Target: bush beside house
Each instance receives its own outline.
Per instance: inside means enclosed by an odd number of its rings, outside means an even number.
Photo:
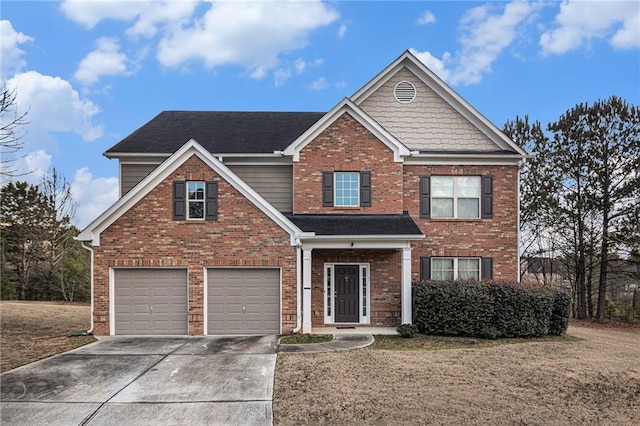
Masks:
[[[563,293],[529,287],[514,283],[477,282],[473,281],[422,281],[413,285],[413,323],[421,333],[440,335],[461,335],[486,338],[527,337],[565,334],[568,325],[571,308],[571,298]]]

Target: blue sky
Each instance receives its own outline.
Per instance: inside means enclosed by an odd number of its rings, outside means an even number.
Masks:
[[[16,163],[32,173],[19,179],[36,183],[47,169],[55,166],[69,181],[78,206],[76,224],[82,228],[118,198],[117,161],[104,158],[103,152],[163,110],[298,111],[326,111],[364,85],[408,48],[498,127],[518,115],[527,115],[546,124],[577,104],[617,95],[636,105],[640,105],[640,2],[580,2],[571,0],[560,2],[413,2],[307,1],[296,2],[76,1],[4,1],[0,2],[1,79],[17,92],[17,112],[28,111],[22,156]]]

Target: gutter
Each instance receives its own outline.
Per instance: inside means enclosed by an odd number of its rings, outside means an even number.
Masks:
[[[94,252],[92,247],[85,245],[85,242],[81,241],[81,246],[85,249],[89,251],[91,255],[90,268],[91,301],[90,318],[90,329],[85,333],[92,334],[94,329]]]

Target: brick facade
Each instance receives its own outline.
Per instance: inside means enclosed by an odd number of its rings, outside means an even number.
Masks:
[[[278,267],[282,268],[282,330],[287,334],[296,326],[296,249],[290,245],[290,236],[234,188],[196,157],[191,157],[168,178],[163,181],[101,234],[101,245],[94,248],[95,257],[94,270],[94,332],[98,335],[109,335],[109,267],[188,267],[188,331],[190,335],[201,335],[204,331],[203,317],[205,300],[203,292],[205,267],[237,266]],[[172,181],[191,180],[217,181],[219,189],[218,221],[174,221],[172,207]]]
[[[423,241],[412,242],[412,277],[415,281],[420,278],[420,257],[493,257],[493,280],[501,280],[518,281],[518,186],[518,166],[428,166],[404,165],[404,210],[407,210],[426,237]],[[493,219],[420,219],[419,177],[422,175],[465,175],[476,176],[489,175],[493,176]]]
[[[300,162],[294,162],[293,190],[294,194],[294,214],[310,213],[387,214],[402,214],[402,163],[395,163],[392,151],[346,112],[305,147],[300,153]],[[346,208],[332,207],[323,207],[322,198],[322,172],[339,171],[371,172],[372,188],[372,207],[350,207]]]

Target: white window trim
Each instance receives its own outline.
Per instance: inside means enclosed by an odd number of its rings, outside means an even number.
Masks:
[[[452,197],[440,197],[431,195],[431,200],[430,204],[431,208],[431,218],[438,219],[478,219],[482,217],[482,180],[481,176],[471,175],[433,175],[430,183],[431,187],[430,190],[430,194],[433,194],[433,177],[449,177],[453,178],[453,190],[454,192]],[[456,177],[470,177],[477,178],[479,182],[479,188],[480,192],[477,197],[459,197],[457,193],[458,191],[456,181]],[[478,217],[468,217],[460,218],[458,215],[458,199],[478,199]],[[435,199],[453,199],[453,216],[434,216],[433,200]]]
[[[328,277],[331,276],[331,291],[335,292],[335,265],[355,265],[359,266],[359,281],[358,285],[359,309],[359,324],[370,324],[371,308],[371,288],[370,281],[371,269],[369,263],[361,263],[345,262],[343,263],[324,263],[323,286],[323,301],[324,325],[339,324],[335,322],[335,296],[331,296],[331,315],[328,314],[327,296],[328,290]],[[366,306],[366,315],[363,315],[363,307],[362,280],[365,276],[366,291],[367,295],[365,300]],[[366,275],[362,272],[366,270]]]
[[[334,207],[355,208],[360,206],[360,193],[361,177],[359,172],[349,171],[338,171],[334,173],[334,186],[333,190],[334,196]],[[337,177],[338,174],[355,174],[357,177],[357,201],[355,205],[347,204],[338,204]]]
[[[186,220],[199,221],[201,220],[204,221],[206,217],[206,202],[207,186],[205,181],[186,181]],[[191,200],[189,197],[189,183],[202,183],[204,192],[202,200]],[[202,204],[203,218],[190,218],[190,202],[201,202]]]
[[[449,259],[453,259],[454,265],[453,263],[453,268],[454,276],[453,281],[458,280],[458,260],[478,260],[478,280],[482,280],[482,259],[479,257],[432,257],[430,260],[431,264],[430,265],[430,279],[434,281],[434,270],[433,263],[434,260]]]

